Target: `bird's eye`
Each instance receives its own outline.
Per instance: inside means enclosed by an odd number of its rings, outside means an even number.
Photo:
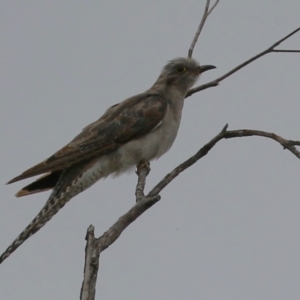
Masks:
[[[179,73],[184,73],[186,70],[187,69],[183,66],[180,66],[176,67],[176,72]]]

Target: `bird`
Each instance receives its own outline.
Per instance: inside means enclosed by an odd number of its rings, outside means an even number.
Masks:
[[[184,101],[188,91],[197,81],[201,74],[216,67],[212,65],[200,65],[194,58],[179,57],[169,61],[163,68],[158,78],[151,88],[142,93],[138,94],[110,107],[99,119],[85,127],[71,142],[40,163],[30,168],[8,182],[9,184],[38,175],[43,175],[35,181],[21,189],[15,196],[20,197],[53,189],[50,196],[40,211],[27,227],[18,236],[0,257],[0,264],[8,257],[22,244],[46,224],[70,199],[91,186],[99,180],[110,175],[119,175],[139,165],[159,158],[169,150],[177,135],[181,119]]]

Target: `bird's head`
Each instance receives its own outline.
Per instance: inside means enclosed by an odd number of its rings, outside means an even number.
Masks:
[[[198,62],[191,58],[177,58],[168,62],[164,67],[159,77],[157,82],[164,84],[169,87],[176,87],[180,89],[186,93],[197,81],[199,77],[203,72],[216,68],[215,66],[211,65],[206,65],[200,66]]]

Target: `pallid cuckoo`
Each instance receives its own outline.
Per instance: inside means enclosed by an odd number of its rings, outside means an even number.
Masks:
[[[14,241],[0,257],[0,264],[25,241],[47,223],[71,198],[88,188],[100,179],[112,174],[117,175],[135,167],[141,163],[150,161],[158,158],[168,151],[172,145],[176,137],[180,123],[185,96],[190,88],[195,84],[200,74],[215,67],[211,65],[200,66],[193,58],[177,58],[166,64],[157,80],[152,87],[143,93],[136,95],[110,107],[99,119],[89,125],[69,143],[47,159],[22,173],[8,182],[8,184],[34,176],[44,174],[44,175],[22,189],[15,195],[19,197],[53,189],[45,205],[33,220]]]

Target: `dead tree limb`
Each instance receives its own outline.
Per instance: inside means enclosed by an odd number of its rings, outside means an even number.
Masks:
[[[117,239],[127,227],[146,211],[161,199],[159,193],[180,174],[194,164],[203,157],[207,155],[212,148],[220,141],[223,139],[229,139],[239,137],[259,136],[269,138],[277,142],[285,149],[287,149],[298,158],[300,159],[300,153],[295,146],[300,146],[300,141],[295,141],[286,139],[276,134],[259,130],[242,129],[238,130],[227,131],[228,126],[227,123],[219,133],[200,149],[197,153],[175,168],[168,174],[145,196],[144,195],[145,180],[149,170],[146,165],[140,166],[139,172],[137,170],[139,191],[136,190],[136,197],[137,203],[126,213],[119,218],[103,235],[98,238],[94,238],[94,227],[91,225],[88,229],[86,237],[87,242],[86,247],[84,274],[84,279],[81,291],[81,299],[88,300],[95,299],[95,288],[99,263],[100,254],[117,240]]]
[[[94,233],[94,228],[91,224],[87,231],[86,238],[87,242],[85,252],[85,257],[84,278],[81,290],[80,300],[94,300],[96,291],[96,283],[99,265],[100,254],[117,240],[124,230],[133,222],[146,211],[161,199],[159,194],[163,189],[185,170],[194,164],[208,153],[217,143],[223,139],[229,139],[239,137],[259,136],[269,138],[277,142],[285,149],[287,149],[298,158],[300,159],[300,153],[295,146],[300,146],[300,141],[288,140],[276,134],[257,130],[243,129],[239,130],[227,131],[228,125],[226,124],[223,129],[194,155],[175,168],[153,187],[151,191],[145,196],[144,191],[146,183],[146,178],[150,170],[149,165],[145,162],[137,167],[138,180],[135,192],[136,200],[136,204],[127,212],[123,215],[99,238],[95,238]],[[300,50],[295,50],[275,49],[280,44],[295,34],[300,31],[299,27],[263,51],[245,61],[215,80],[192,89],[187,93],[186,97],[208,88],[216,86],[223,80],[259,58],[269,53],[299,53]],[[208,17],[218,4],[220,0],[216,0],[214,4],[210,7],[210,0],[207,0],[203,15],[188,52],[188,57],[192,57],[193,51],[201,32]]]

